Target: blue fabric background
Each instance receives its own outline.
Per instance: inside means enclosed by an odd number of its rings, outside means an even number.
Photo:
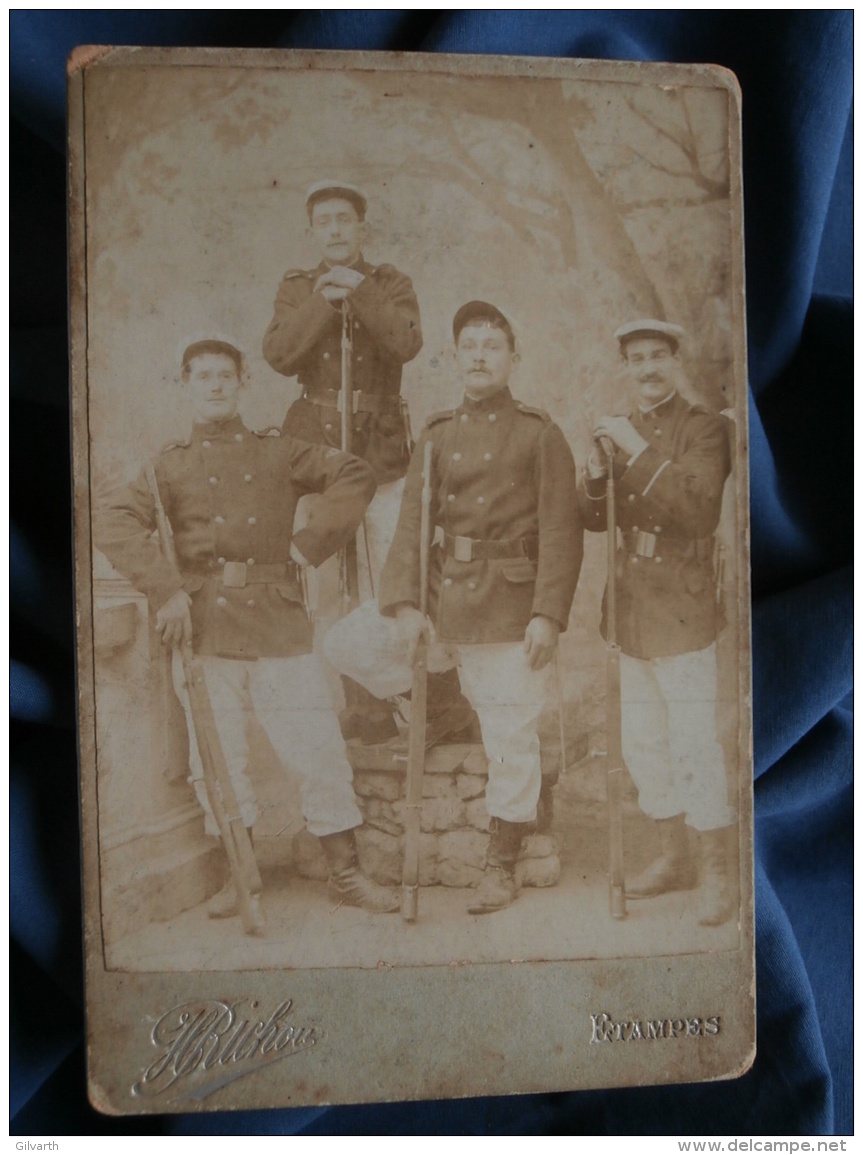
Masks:
[[[852,255],[852,16],[850,11],[711,12],[671,11],[352,11],[348,12],[20,11],[11,12],[11,653],[11,1126],[13,1134],[402,1133],[848,1133],[852,1131]],[[742,86],[751,420],[754,635],[758,1058],[749,1075],[731,1083],[444,1102],[113,1120],[91,1111],[84,1091],[67,393],[64,166],[64,57],[78,43],[393,49],[716,62],[735,70]]]

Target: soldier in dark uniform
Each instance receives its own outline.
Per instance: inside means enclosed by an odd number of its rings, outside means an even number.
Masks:
[[[699,405],[691,405],[677,392],[678,348],[684,330],[665,321],[639,320],[623,325],[615,334],[636,394],[636,406],[629,416],[604,416],[597,421],[594,437],[613,442],[618,536],[615,573],[617,639],[620,645],[623,758],[638,789],[640,807],[657,823],[662,853],[642,873],[627,881],[627,895],[636,899],[697,886],[696,864],[689,853],[685,825],[698,830],[702,850],[701,923],[716,926],[728,920],[733,910],[729,881],[730,846],[736,815],[729,805],[725,760],[717,735],[716,707],[717,697],[716,637],[721,624],[714,574],[714,536],[719,520],[724,486],[732,465],[726,420]],[[590,453],[578,501],[587,530],[605,531],[607,459],[598,442]]]
[[[452,328],[465,394],[460,407],[430,416],[412,459],[395,538],[381,578],[376,623],[362,607],[329,632],[324,647],[331,661],[376,692],[396,692],[410,685],[412,660],[419,638],[433,630],[435,642],[428,661],[459,661],[463,687],[479,717],[489,768],[486,802],[492,821],[487,871],[468,908],[473,914],[494,911],[509,905],[517,894],[515,867],[522,839],[536,819],[541,777],[537,721],[544,704],[559,632],[566,629],[582,558],[582,531],[577,519],[575,468],[568,444],[547,413],[515,401],[507,384],[519,360],[510,323],[494,305],[474,300],[457,311]],[[419,610],[421,493],[424,444],[432,442],[432,512],[434,535],[430,566],[428,620]]]
[[[313,632],[301,598],[300,569],[326,560],[356,529],[374,491],[374,475],[367,464],[334,448],[308,444],[273,429],[250,432],[237,412],[243,364],[241,353],[229,342],[205,339],[185,349],[181,374],[194,399],[195,418],[190,439],[168,444],[153,465],[159,494],[173,532],[179,572],[164,558],[152,535],[156,525],[156,502],[144,471],[133,484],[116,489],[94,514],[94,540],[116,568],[148,597],[164,644],[191,644],[202,662],[219,738],[246,826],[253,828],[258,809],[247,766],[249,752],[244,719],[254,710],[285,767],[299,778],[303,811],[309,830],[320,837],[331,871],[330,890],[341,901],[379,912],[398,909],[398,895],[369,881],[358,869],[353,831],[361,823],[344,746],[321,662],[313,650]],[[208,832],[217,834],[203,780],[178,654],[174,656],[175,687],[189,719],[191,780],[206,814]],[[292,534],[297,500],[307,492],[321,495],[306,528]],[[237,913],[237,897],[230,881],[209,906],[213,918]]]
[[[371,265],[362,254],[367,204],[366,196],[356,185],[327,179],[314,184],[307,190],[306,205],[312,234],[321,254],[321,263],[311,270],[291,269],[284,276],[276,296],[274,314],[263,339],[265,360],[281,375],[296,376],[303,393],[288,409],[282,431],[311,443],[341,447],[341,415],[338,403],[342,382],[343,303],[347,303],[351,350],[350,358],[354,409],[351,451],[371,464],[379,487],[363,522],[370,563],[370,583],[375,589],[394,533],[410,452],[406,404],[401,397],[402,366],[416,357],[422,345],[419,306],[410,279],[390,264]],[[342,713],[343,734],[369,742],[384,741],[397,735],[392,706],[346,683],[347,710]],[[429,690],[430,733],[458,738],[473,716],[459,692],[457,675],[431,679]]]

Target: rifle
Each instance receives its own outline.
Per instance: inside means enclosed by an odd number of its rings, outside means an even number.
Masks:
[[[354,407],[354,396],[352,378],[352,332],[350,308],[347,300],[342,300],[341,369],[341,388],[339,402],[341,413],[341,447],[344,452],[352,453]],[[342,548],[339,555],[340,571],[339,586],[347,610],[355,608],[359,603],[359,583],[356,534]]]
[[[191,644],[187,643],[179,647],[198,751],[202,764],[206,791],[228,861],[231,878],[236,890],[244,932],[248,934],[259,933],[265,925],[259,898],[262,884],[247,828],[244,824],[217,731],[211,703],[207,690],[202,662],[193,655]],[[149,463],[146,468],[147,481],[154,501],[156,521],[162,552],[167,561],[179,572],[179,567],[170,526],[160,496],[154,468]]]
[[[427,707],[427,666],[428,646],[424,638],[420,638],[415,656],[411,694],[411,708],[406,783],[405,820],[405,844],[402,885],[402,913],[404,921],[413,922],[417,919],[420,828],[425,751]],[[428,579],[430,539],[431,475],[432,443],[427,440],[424,451],[421,501],[420,554],[420,610],[425,617],[428,609]]]
[[[614,467],[614,446],[610,439],[603,437],[601,442],[608,459],[608,472],[606,498],[607,546],[606,637],[607,683],[606,715],[607,719],[607,765],[606,774],[609,820],[610,882],[609,903],[611,916],[620,920],[626,917],[626,907],[621,794],[623,772],[620,670],[620,649],[616,639],[616,599],[615,576],[617,533],[616,523]]]

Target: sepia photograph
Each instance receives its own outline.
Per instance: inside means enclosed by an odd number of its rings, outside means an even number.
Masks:
[[[754,1057],[751,704],[746,397],[739,89],[722,68],[509,58],[91,48],[75,50],[69,71],[72,334],[79,708],[91,1097],[104,1111],[131,1112],[379,1100],[724,1078],[743,1073]],[[403,1049],[422,1036],[428,1052],[406,1070]]]

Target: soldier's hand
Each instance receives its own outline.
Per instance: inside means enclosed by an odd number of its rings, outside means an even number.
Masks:
[[[409,664],[413,666],[416,656],[417,648],[422,638],[428,643],[430,639],[430,624],[427,617],[418,609],[409,605],[402,605],[396,611],[396,617],[398,636],[406,647]]]
[[[358,287],[365,278],[363,274],[352,268],[341,266],[333,266],[319,279],[319,283],[327,284],[352,291]]]
[[[600,418],[594,431],[594,438],[608,437],[623,453],[627,460],[639,453],[647,447],[647,443],[635,429],[627,416],[605,416]]]
[[[350,294],[364,279],[364,275],[350,268],[339,266],[334,266],[318,278],[313,290],[319,292],[331,303],[337,303],[347,298]]]
[[[155,628],[165,645],[190,645],[192,640],[192,625],[190,613],[191,599],[185,590],[180,590],[161,606],[156,615]]]
[[[344,287],[329,285],[323,285],[320,290],[321,293],[332,305],[346,299],[350,294],[350,290]]]
[[[587,474],[590,479],[596,480],[607,476],[607,457],[599,445],[593,445],[587,459]]]
[[[524,647],[530,668],[537,671],[542,669],[551,661],[557,645],[560,629],[558,623],[546,617],[536,615],[529,623],[525,632]]]

